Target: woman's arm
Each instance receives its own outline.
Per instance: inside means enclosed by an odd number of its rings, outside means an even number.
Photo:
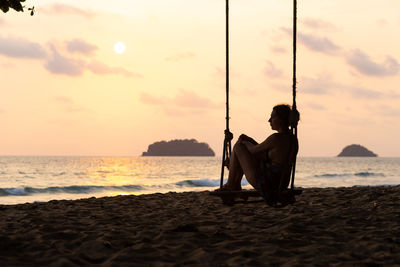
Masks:
[[[242,142],[246,141],[254,145],[256,145],[259,143],[257,142],[252,138],[244,134],[241,134],[239,137],[239,141]]]
[[[249,152],[253,154],[257,154],[265,151],[273,147],[273,145],[275,142],[276,134],[272,134],[265,140],[262,143],[254,145],[249,142],[244,142],[244,143],[249,151]]]

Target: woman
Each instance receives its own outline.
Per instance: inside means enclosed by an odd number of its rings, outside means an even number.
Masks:
[[[266,140],[259,144],[253,139],[243,134],[240,136],[233,149],[229,164],[229,174],[227,183],[224,185],[223,190],[230,190],[234,191],[241,190],[241,180],[244,174],[249,183],[256,189],[263,193],[280,192],[288,187],[290,179],[290,169],[298,151],[298,142],[296,137],[290,132],[289,127],[291,116],[298,118],[300,114],[296,111],[292,112],[291,106],[285,104],[275,105],[268,121],[272,129],[278,132],[269,136]]]

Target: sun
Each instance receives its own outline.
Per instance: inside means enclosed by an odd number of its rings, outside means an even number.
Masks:
[[[126,50],[126,47],[124,43],[122,42],[116,42],[114,45],[114,50],[117,54],[121,54],[125,52],[124,51]]]

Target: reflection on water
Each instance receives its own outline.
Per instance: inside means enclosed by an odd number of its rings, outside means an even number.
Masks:
[[[82,165],[87,167],[86,172],[79,176],[86,176],[86,184],[99,185],[122,185],[135,184],[135,185],[160,187],[186,179],[194,179],[215,178],[219,170],[219,163],[212,157],[195,158],[189,157],[111,157],[109,158],[86,158],[80,159]]]
[[[148,164],[141,159],[143,158],[96,158],[84,159],[89,166],[86,175],[91,184],[112,185],[120,186],[124,185],[133,184],[140,184],[140,176],[144,173],[148,173]]]

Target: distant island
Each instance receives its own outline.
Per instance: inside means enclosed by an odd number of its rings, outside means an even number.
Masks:
[[[360,145],[356,144],[352,144],[352,145],[347,146],[343,149],[341,153],[339,153],[338,157],[375,157],[379,156],[366,148]]]
[[[200,143],[194,139],[185,139],[181,140],[162,141],[156,142],[148,146],[148,150],[142,153],[142,156],[215,156],[214,152],[207,143]]]

